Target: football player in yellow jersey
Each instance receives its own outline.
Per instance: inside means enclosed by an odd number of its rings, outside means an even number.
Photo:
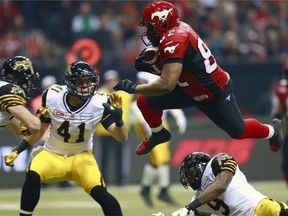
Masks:
[[[111,136],[120,142],[125,142],[128,138],[128,131],[122,120],[122,98],[114,94],[109,95],[97,92],[99,84],[99,77],[91,65],[83,61],[78,61],[69,65],[65,72],[65,79],[66,85],[53,85],[44,92],[42,98],[42,106],[47,112],[42,111],[40,118],[42,123],[42,127],[40,132],[25,138],[20,143],[14,150],[6,156],[6,164],[8,165],[15,160],[27,144],[32,145],[40,139],[47,128],[51,126],[50,134],[43,146],[39,146],[32,154],[32,159],[27,169],[26,178],[22,190],[20,212],[20,216],[31,216],[39,200],[40,196],[41,183],[54,183],[64,181],[74,181],[86,191],[94,200],[100,204],[105,215],[122,215],[120,204],[115,197],[106,190],[106,185],[92,151],[93,143],[93,135],[98,124],[101,123]]]
[[[26,103],[26,99],[33,88],[33,82],[38,79],[39,79],[39,75],[36,71],[34,66],[28,57],[21,56],[14,56],[14,57],[7,59],[3,64],[0,71],[0,127],[6,127],[12,132],[16,134],[29,135],[36,132],[40,130],[41,126],[40,120],[34,115],[25,107]]]
[[[168,191],[170,184],[170,169],[169,165],[171,158],[170,141],[164,143],[153,148],[149,155],[149,161],[145,165],[142,174],[141,187],[141,194],[147,206],[153,207],[153,203],[150,194],[151,189],[156,179],[160,190],[158,195],[158,199],[171,204],[175,205],[176,203],[170,196]],[[133,122],[135,131],[140,140],[144,139],[144,138],[149,136],[151,132],[148,125],[145,121],[135,101],[131,104],[131,122]],[[186,131],[187,121],[183,111],[179,109],[173,110],[165,110],[162,118],[164,126],[169,129],[167,118],[168,113],[173,116],[179,129],[179,133],[182,134]],[[137,83],[150,83],[157,79],[157,76],[146,72],[137,72]]]

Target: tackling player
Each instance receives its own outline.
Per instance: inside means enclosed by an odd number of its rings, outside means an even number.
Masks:
[[[152,135],[147,139],[143,140],[136,149],[136,154],[141,155],[149,153],[155,146],[171,139],[171,135],[169,131],[163,127],[161,117],[164,109],[179,109],[195,106],[205,114],[219,127],[228,133],[231,137],[236,139],[255,138],[268,139],[272,151],[278,151],[283,143],[283,138],[281,121],[277,119],[273,119],[270,125],[264,124],[253,118],[244,119],[238,108],[233,92],[232,82],[228,73],[223,70],[217,63],[211,52],[205,43],[189,25],[179,20],[177,8],[171,3],[164,1],[157,1],[149,4],[145,7],[140,24],[140,26],[146,27],[146,32],[142,33],[142,37],[147,36],[149,43],[158,48],[162,60],[164,65],[159,79],[151,83],[138,85],[126,79],[119,82],[114,88],[116,90],[123,90],[129,93],[142,95],[137,99],[137,104],[152,131]],[[147,65],[141,57],[136,59],[137,70],[147,71]]]
[[[190,203],[183,208],[172,213],[172,216],[205,216],[213,214],[213,215],[246,216],[288,216],[288,207],[286,203],[277,201],[269,198],[258,191],[254,187],[248,183],[244,174],[240,169],[235,159],[230,155],[226,153],[221,153],[211,158],[208,154],[201,152],[194,152],[185,157],[179,170],[180,181],[186,190],[190,186],[196,192]],[[158,214],[151,214],[156,216]]]
[[[34,115],[25,107],[26,103],[26,98],[28,98],[30,92],[34,86],[34,81],[39,79],[39,75],[30,59],[26,57],[22,56],[14,56],[14,57],[7,59],[3,64],[1,68],[0,75],[0,127],[5,127],[15,134],[30,135],[31,133],[35,133],[40,130],[41,126],[40,120]]]
[[[78,61],[69,65],[65,72],[65,81],[66,85],[53,85],[44,92],[42,98],[42,105],[43,109],[41,117],[42,127],[40,132],[25,138],[20,143],[15,149],[5,157],[5,163],[9,166],[23,150],[37,142],[45,132],[47,128],[51,126],[50,134],[43,146],[39,146],[32,154],[32,159],[27,169],[26,178],[22,190],[20,212],[20,216],[31,216],[39,200],[40,196],[41,183],[54,183],[64,181],[74,181],[84,189],[94,200],[100,204],[105,215],[122,215],[121,207],[115,197],[106,190],[106,185],[92,151],[93,143],[93,133],[100,122],[112,136],[120,142],[126,141],[128,137],[128,131],[122,120],[122,101],[120,97],[115,94],[109,95],[97,92],[99,84],[99,77],[91,65],[83,61]]]

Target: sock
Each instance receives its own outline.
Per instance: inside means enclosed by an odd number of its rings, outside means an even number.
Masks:
[[[141,112],[145,120],[149,126],[151,128],[155,128],[159,127],[162,123],[162,117],[163,111],[156,111],[151,108],[150,107],[147,102],[146,98],[142,95],[140,95],[137,100],[137,105]]]
[[[142,186],[148,186],[152,185],[155,180],[155,179],[157,175],[157,171],[151,164],[147,163],[146,163],[143,170],[141,182]]]
[[[107,215],[114,216],[122,216],[122,213],[120,205],[116,198],[112,195],[104,188],[100,186],[95,186],[91,191],[90,195],[95,201],[99,203],[102,208],[103,211],[105,216],[109,216]]]
[[[269,139],[270,137],[268,136],[272,133],[270,133],[271,130],[268,125],[262,123],[256,120],[256,119],[251,118],[249,119],[244,119],[245,125],[246,123],[246,128],[242,135],[237,139],[254,138],[264,138]]]
[[[160,188],[167,188],[169,186],[170,182],[170,169],[169,164],[165,164],[160,166],[157,168],[158,181],[158,185],[159,183]]]
[[[24,184],[22,188],[21,198],[20,211],[20,215],[32,215],[35,208],[38,202],[40,197],[40,193],[41,187],[40,177],[37,173],[33,171],[29,171],[26,175],[26,178]]]

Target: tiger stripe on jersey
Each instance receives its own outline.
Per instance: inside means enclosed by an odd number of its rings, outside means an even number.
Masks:
[[[221,171],[227,170],[233,173],[234,174],[235,174],[237,166],[237,164],[235,160],[228,160],[224,162],[220,168]]]
[[[6,111],[8,107],[12,106],[21,105],[25,106],[26,104],[26,100],[22,97],[18,95],[12,94],[7,94],[0,96],[0,110],[2,111]]]

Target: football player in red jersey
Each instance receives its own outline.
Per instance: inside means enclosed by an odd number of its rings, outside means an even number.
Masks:
[[[163,67],[159,79],[151,83],[138,85],[127,79],[119,82],[114,88],[114,90],[123,90],[129,93],[136,94],[140,94],[137,104],[152,131],[152,135],[140,143],[136,149],[136,154],[141,155],[147,154],[157,145],[171,139],[171,133],[163,127],[161,119],[163,110],[168,109],[180,109],[195,106],[204,113],[218,126],[228,133],[231,137],[236,139],[253,138],[269,139],[270,149],[275,152],[279,150],[283,142],[282,126],[280,119],[273,119],[271,124],[264,124],[253,118],[243,119],[234,96],[233,91],[232,82],[228,73],[223,70],[217,63],[211,52],[205,43],[189,25],[179,20],[177,8],[171,3],[164,1],[157,1],[149,4],[145,7],[140,24],[140,26],[146,27],[146,31],[140,35],[143,39],[146,35],[150,44],[159,49],[160,56],[163,62]],[[149,72],[149,66],[143,62],[141,56],[134,61],[136,69]]]
[[[282,119],[285,115],[286,121],[288,117],[288,65],[288,58],[284,60],[283,68],[283,72],[282,79],[275,85],[273,90],[272,105],[272,114],[273,118],[275,118]],[[288,186],[288,135],[288,128],[286,124],[286,127],[284,143],[282,150],[282,167],[283,176],[286,182],[287,188]]]

